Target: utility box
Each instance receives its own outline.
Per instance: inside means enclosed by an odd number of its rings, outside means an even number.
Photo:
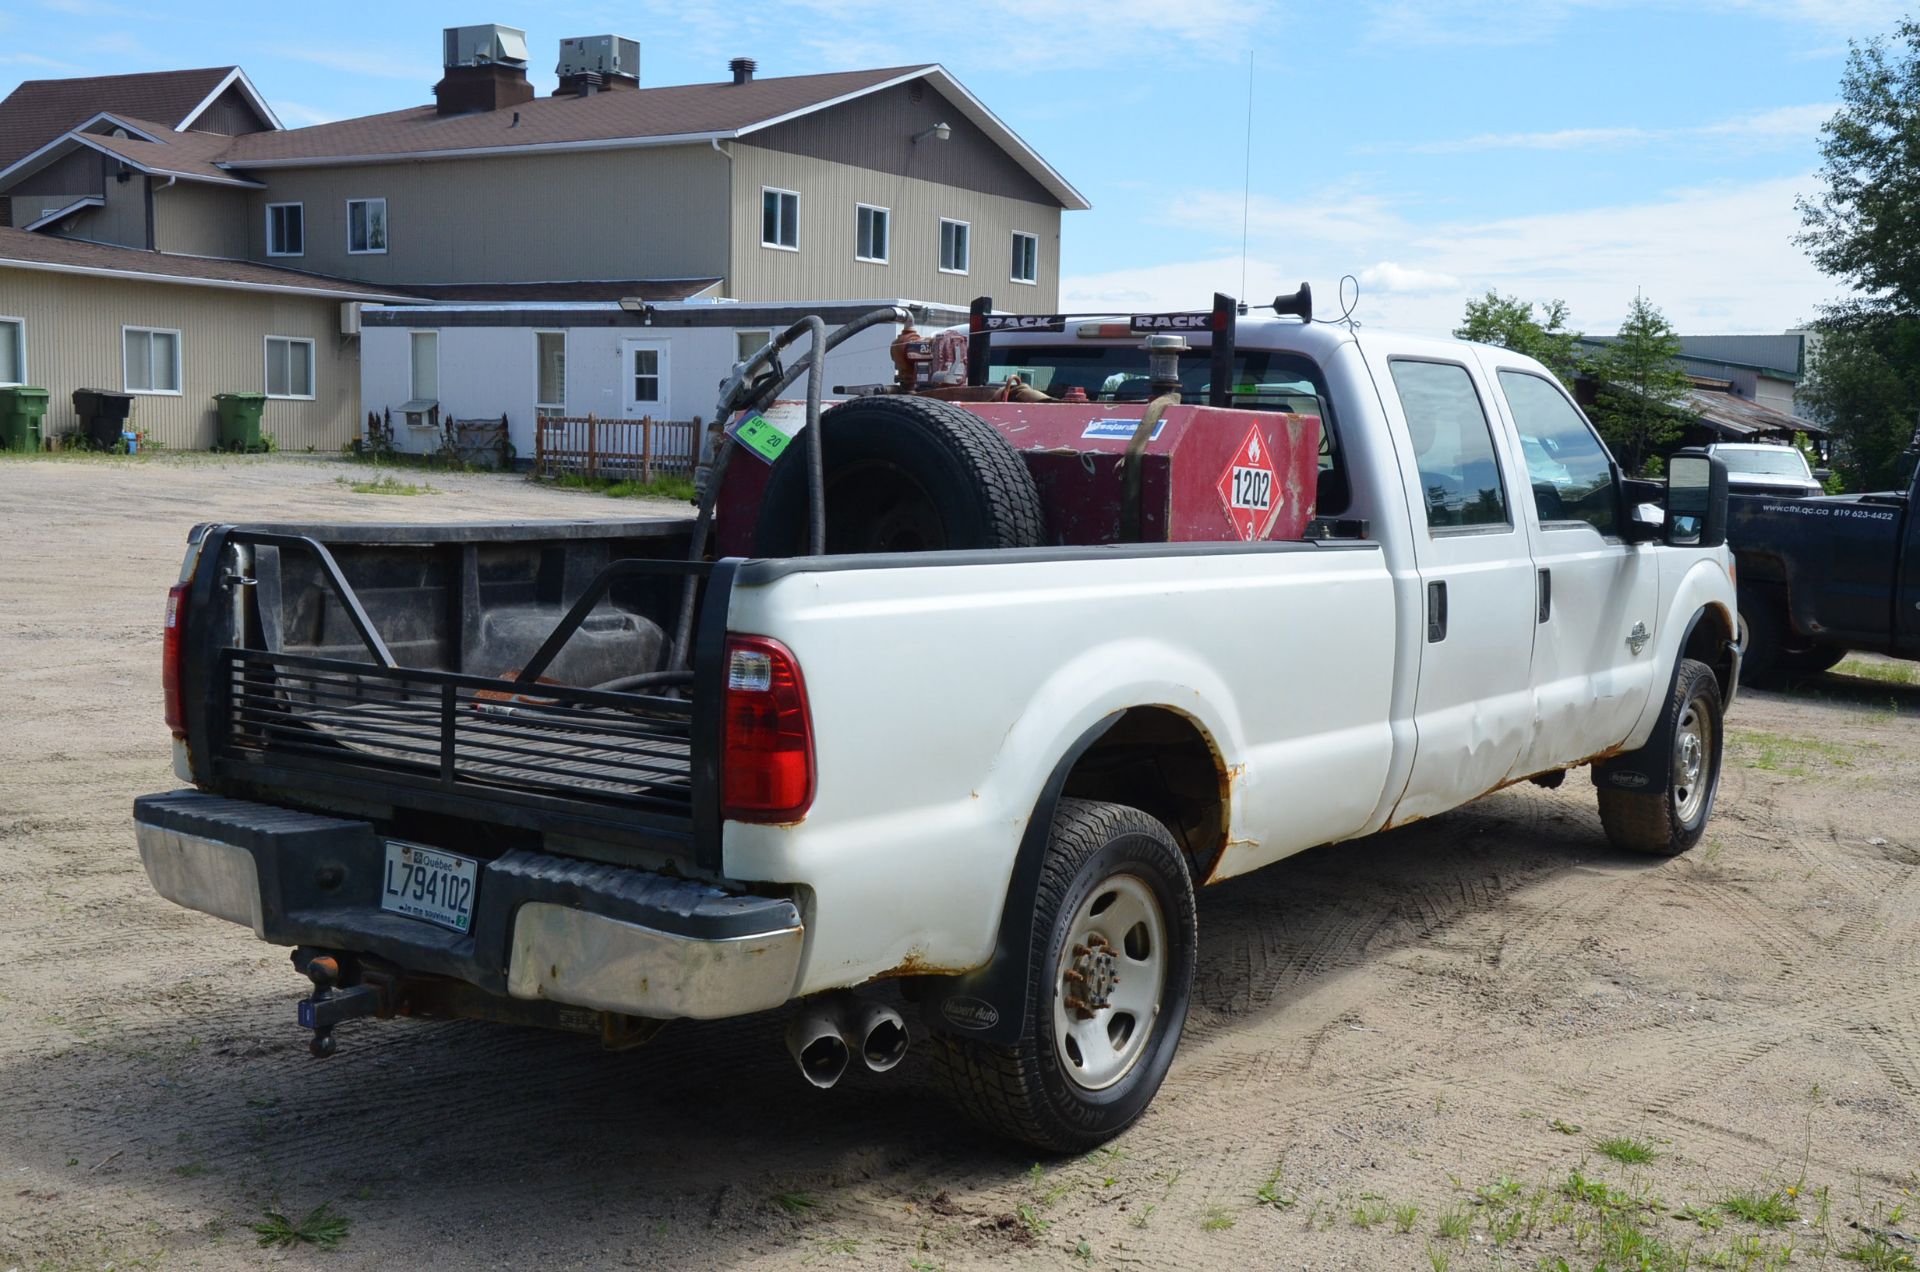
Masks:
[[[28,386],[0,387],[0,450],[15,452],[36,452],[43,448],[43,422],[50,394],[46,389]]]

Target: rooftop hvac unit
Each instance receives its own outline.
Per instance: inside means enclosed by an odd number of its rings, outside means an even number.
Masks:
[[[559,45],[559,60],[555,71],[562,78],[583,74],[595,73],[605,76],[618,76],[638,81],[640,74],[640,46],[638,40],[612,35],[563,38]]]
[[[498,64],[524,69],[528,59],[526,31],[497,24],[444,28],[444,68]]]

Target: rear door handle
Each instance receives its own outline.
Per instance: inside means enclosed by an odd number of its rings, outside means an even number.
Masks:
[[[1448,623],[1448,604],[1447,587],[1445,581],[1430,581],[1427,590],[1427,639],[1429,643],[1438,643],[1446,638]]]
[[[1552,612],[1552,596],[1551,573],[1549,569],[1542,568],[1538,572],[1538,622],[1543,624],[1550,621]]]

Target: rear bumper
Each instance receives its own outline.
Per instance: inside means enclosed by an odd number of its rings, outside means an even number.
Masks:
[[[791,997],[805,939],[799,911],[793,900],[733,892],[700,882],[516,849],[482,865],[470,935],[380,909],[378,892],[386,841],[371,824],[187,791],[143,797],[135,804],[135,837],[154,889],[169,901],[249,927],[264,941],[376,956],[414,972],[455,977],[493,993],[660,1019],[732,1017],[777,1007]]]

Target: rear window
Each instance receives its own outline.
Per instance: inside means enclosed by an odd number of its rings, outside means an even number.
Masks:
[[[1320,478],[1316,509],[1323,516],[1344,515],[1350,502],[1350,492],[1339,450],[1337,427],[1320,370],[1309,357],[1273,350],[1237,349],[1231,399],[1235,408],[1280,411],[1317,416],[1321,421]],[[1114,404],[1145,403],[1151,398],[1146,351],[1135,345],[1075,345],[1029,345],[993,348],[988,383],[1002,383],[1017,374],[1023,382],[1058,399],[1077,386],[1091,402]],[[1181,359],[1182,399],[1189,403],[1206,403],[1211,387],[1210,354],[1199,348]]]

